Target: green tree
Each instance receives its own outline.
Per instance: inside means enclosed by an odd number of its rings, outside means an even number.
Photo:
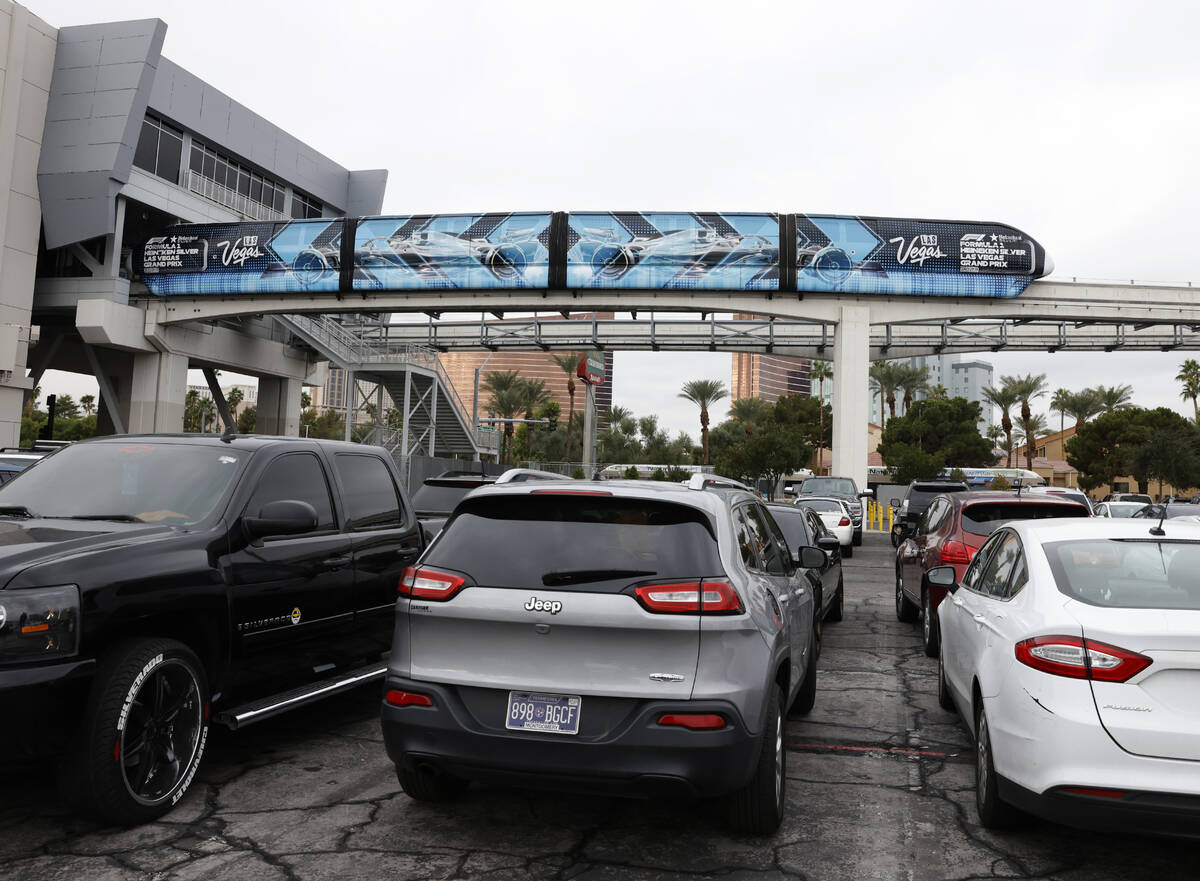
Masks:
[[[55,412],[56,420],[61,419],[73,419],[79,417],[79,406],[69,394],[56,395],[56,401]]]
[[[896,391],[900,389],[900,383],[906,366],[899,362],[887,361],[879,361],[871,364],[869,370],[870,383],[880,396],[881,402],[881,428],[886,427],[886,421],[883,405],[887,406],[887,417],[896,418]]]
[[[821,360],[815,360],[811,362],[809,374],[810,382],[816,381],[818,385],[818,399],[821,403],[818,415],[819,421],[820,437],[824,438],[824,381],[833,379],[833,369],[830,362]],[[826,445],[821,443],[818,448],[821,459],[817,464],[817,474],[821,473],[823,468],[823,455]]]
[[[570,434],[573,428],[573,419],[575,407],[575,378],[578,367],[583,355],[578,352],[571,351],[563,354],[551,356],[554,361],[567,377],[567,389],[569,401],[569,408],[567,424],[567,451],[566,458],[570,459]]]
[[[308,410],[312,405],[312,401],[310,393],[306,390],[302,390],[301,397],[301,410]]]
[[[1104,410],[1098,392],[1094,389],[1089,388],[1071,394],[1066,403],[1065,414],[1074,419],[1077,429],[1085,424]]]
[[[709,464],[709,407],[717,401],[727,396],[727,392],[722,381],[718,380],[695,380],[685,383],[678,396],[687,399],[700,407],[701,441],[703,456],[703,464]]]
[[[884,461],[892,471],[892,480],[901,486],[914,480],[931,479],[938,476],[945,468],[945,457],[940,453],[931,453],[912,443],[893,443],[889,448]]]
[[[1065,418],[1070,404],[1071,392],[1065,388],[1059,387],[1053,394],[1049,402],[1049,406],[1051,410],[1057,410],[1060,414],[1060,434],[1065,431]]]
[[[250,434],[254,433],[256,426],[256,406],[252,405],[248,405],[239,412],[236,419],[237,430],[239,434]]]
[[[929,375],[929,368],[904,365],[900,365],[901,369],[899,373],[899,387],[903,392],[903,407],[906,414],[917,392],[930,390]]]
[[[920,473],[917,477],[934,476],[945,467],[975,467],[992,461],[991,445],[978,433],[977,424],[981,417],[980,405],[957,396],[950,399],[930,398],[914,402],[907,413],[890,421],[882,435],[879,450],[885,464],[896,469],[923,471],[940,462],[932,474]],[[906,483],[915,477],[904,480],[897,470],[897,482]]]
[[[1135,407],[1125,407],[1100,415],[1083,427],[1066,444],[1067,462],[1080,472],[1079,484],[1089,490],[1104,484],[1111,485],[1118,477],[1132,475],[1138,480],[1141,492],[1146,492],[1150,471],[1162,471],[1161,466],[1152,464],[1157,461],[1152,453],[1142,452],[1157,431],[1189,426],[1188,420],[1169,408],[1146,409]]]
[[[1134,459],[1133,476],[1140,482],[1158,480],[1158,496],[1162,498],[1164,481],[1171,485],[1176,491],[1200,485],[1200,433],[1195,424],[1184,422],[1180,424],[1164,424],[1153,429],[1148,442],[1138,452]]]
[[[1034,440],[1036,432],[1033,423],[1031,404],[1032,400],[1045,394],[1047,390],[1045,374],[1030,374],[1017,377],[1004,377],[1003,382],[1007,383],[1020,405],[1020,416],[1025,438],[1026,456],[1026,468],[1032,470]]]
[[[624,473],[624,478],[627,479],[635,480],[639,478],[639,473],[636,465],[631,464],[626,469]]]
[[[999,387],[987,386],[982,389],[982,395],[985,401],[999,409],[1002,415],[1001,422],[1001,427],[1005,435],[1006,467],[1012,468],[1013,438],[1013,425],[1010,414],[1010,410],[1018,401],[1018,397],[1005,381],[1009,378],[1003,378]]]
[[[1179,372],[1175,378],[1182,383],[1181,397],[1192,400],[1194,409],[1194,421],[1200,425],[1200,405],[1197,400],[1200,396],[1200,362],[1194,359],[1186,359],[1181,365]]]
[[[1096,387],[1096,394],[1105,413],[1110,413],[1116,410],[1130,405],[1132,398],[1132,386],[1123,384],[1110,387],[1101,385]]]
[[[717,464],[717,472],[723,475],[752,483],[766,478],[773,487],[784,475],[795,471],[811,458],[811,449],[798,425],[773,420],[765,422],[750,438],[745,438],[726,449]]]
[[[734,401],[729,411],[729,415],[737,422],[742,425],[747,437],[752,436],[756,426],[766,419],[772,418],[772,405],[757,397],[748,397]]]
[[[232,414],[235,413],[238,407],[244,400],[244,393],[241,388],[234,386],[226,396],[226,402]]]
[[[90,394],[81,396],[80,401],[80,405],[86,417],[92,415],[95,411],[95,396]]]

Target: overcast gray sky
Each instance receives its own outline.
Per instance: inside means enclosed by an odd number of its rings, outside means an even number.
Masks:
[[[388,168],[386,213],[518,210],[743,210],[996,220],[1017,226],[1041,241],[1056,262],[1055,276],[1197,282],[1197,197],[1200,193],[1200,57],[1195,50],[1200,5],[1175,2],[837,3],[785,2],[490,2],[426,3],[187,0],[29,0],[24,4],[54,26],[157,16],[168,24],[163,54],[349,168]],[[1138,404],[1190,410],[1173,378],[1185,354],[985,354],[999,374],[1045,372],[1051,388],[1129,382]],[[681,383],[698,377],[731,381],[729,355],[618,353],[614,401],[697,436],[695,407],[676,397]],[[45,390],[78,393],[64,374],[46,375]]]

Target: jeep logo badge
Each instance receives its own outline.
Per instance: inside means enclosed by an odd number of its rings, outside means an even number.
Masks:
[[[531,597],[528,602],[524,605],[524,609],[528,611],[546,611],[553,615],[559,613],[563,607],[560,601],[546,601],[540,600],[536,597]]]

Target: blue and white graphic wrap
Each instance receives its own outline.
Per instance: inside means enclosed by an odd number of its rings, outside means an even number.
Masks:
[[[1024,233],[1002,224],[832,215],[676,212],[516,212],[484,214],[443,214],[174,226],[136,250],[135,270],[153,294],[178,295],[457,290],[577,289],[738,291],[1013,298],[1052,268],[1043,248]]]

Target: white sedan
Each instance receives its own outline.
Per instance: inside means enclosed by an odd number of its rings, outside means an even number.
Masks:
[[[939,702],[945,709],[957,708],[976,740],[976,803],[983,826],[1003,828],[1025,811],[1066,824],[1200,837],[1200,631],[1200,524],[1126,519],[1014,520],[998,530],[980,549],[958,585],[953,583],[953,567],[937,567],[926,574],[932,583],[946,584],[952,592],[940,607]]]
[[[853,526],[849,509],[844,501],[831,497],[803,496],[794,501],[794,505],[807,507],[817,513],[824,524],[839,540],[843,558],[853,557]]]
[[[1145,507],[1145,503],[1135,502],[1100,502],[1095,505],[1095,516],[1101,518],[1129,518],[1137,511]]]

